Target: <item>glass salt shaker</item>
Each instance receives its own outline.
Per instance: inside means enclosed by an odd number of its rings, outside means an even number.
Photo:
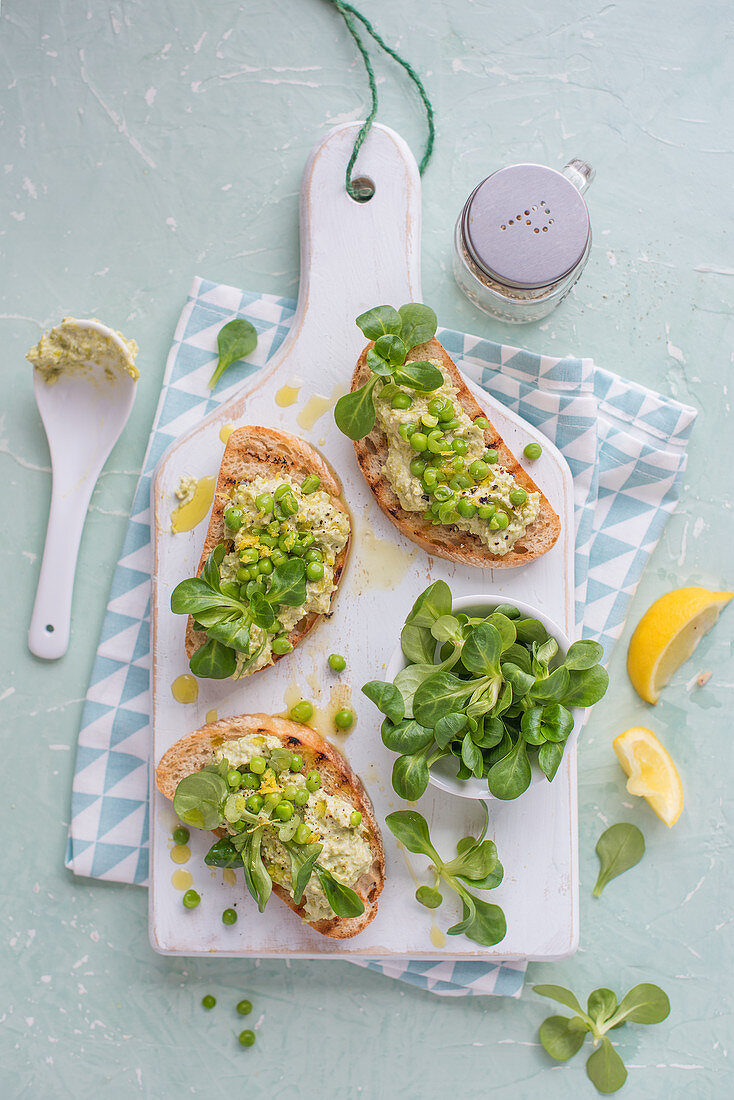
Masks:
[[[475,305],[498,320],[510,323],[525,323],[543,319],[566,297],[584,269],[592,245],[589,214],[583,194],[594,178],[594,169],[583,160],[573,159],[560,171],[539,164],[516,164],[496,171],[480,183],[470,195],[456,223],[454,239],[454,273],[459,286]]]

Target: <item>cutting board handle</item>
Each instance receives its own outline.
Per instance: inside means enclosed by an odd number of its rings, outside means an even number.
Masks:
[[[324,352],[363,343],[363,339],[354,326],[355,316],[374,305],[386,303],[398,306],[406,301],[421,301],[420,264],[421,181],[415,160],[405,141],[394,131],[382,125],[372,126],[357,159],[352,179],[367,177],[375,186],[373,197],[364,203],[352,200],[345,188],[346,167],[361,123],[348,123],[333,128],[313,150],[307,162],[302,181],[300,211],[301,266],[298,304],[288,343],[321,334]]]

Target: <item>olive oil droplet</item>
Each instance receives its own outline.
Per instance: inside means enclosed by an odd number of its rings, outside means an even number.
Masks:
[[[292,378],[290,383],[283,386],[276,392],[275,399],[276,404],[281,407],[287,407],[296,403],[301,387],[300,381]]]
[[[171,515],[171,529],[173,533],[178,533],[192,530],[206,517],[211,507],[216,482],[214,477],[205,477],[198,480],[192,499],[176,508]]]
[[[220,430],[219,435],[220,440],[226,445],[232,433],[235,429],[235,425],[231,424],[224,424]]]
[[[217,721],[218,717],[218,713],[216,709],[212,709],[207,712],[205,718],[205,723],[209,724]]]
[[[189,846],[184,844],[182,845],[174,845],[170,853],[172,861],[178,864],[185,864],[190,858],[191,854]]]
[[[193,877],[191,873],[187,871],[179,869],[174,872],[171,878],[171,881],[174,888],[181,891],[185,891],[191,887],[193,883]]]
[[[229,868],[225,868],[223,871],[223,881],[232,886],[236,885],[237,880],[236,875],[233,869]]]
[[[445,933],[434,923],[432,923],[430,931],[430,940],[434,947],[438,948],[442,948],[446,946],[447,939]]]
[[[197,701],[199,690],[198,682],[195,677],[189,674],[182,674],[175,679],[171,685],[171,690],[174,698],[178,703],[187,704]]]

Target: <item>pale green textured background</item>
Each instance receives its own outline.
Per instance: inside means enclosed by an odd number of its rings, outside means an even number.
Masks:
[[[3,953],[1,1092],[13,1097],[239,1096],[306,1097],[593,1096],[581,1055],[567,1066],[552,1065],[536,1041],[548,1005],[527,992],[520,1002],[489,999],[444,1000],[343,964],[199,962],[158,958],[147,945],[145,890],[74,881],[62,867],[75,737],[103,611],[174,325],[193,275],[290,296],[298,290],[297,194],[304,158],[329,125],[364,112],[365,83],[339,18],[324,0],[238,3],[234,0],[5,0],[0,27],[2,114],[0,133],[3,417],[0,450],[3,501],[4,661],[0,679],[5,801],[0,945]],[[692,404],[699,410],[683,495],[634,601],[631,626],[654,597],[681,583],[732,586],[731,475],[734,453],[727,387],[732,361],[732,21],[728,2],[467,2],[363,0],[363,9],[423,73],[439,119],[436,154],[424,180],[424,292],[444,324],[553,353],[575,352]],[[653,712],[632,694],[624,670],[625,636],[612,661],[613,689],[588,729],[580,753],[582,932],[579,955],[561,964],[531,966],[529,977],[572,985],[583,995],[599,983],[621,990],[641,980],[658,981],[674,1005],[665,1024],[614,1033],[631,1074],[623,1096],[719,1098],[734,1093],[729,1051],[732,1039],[731,667],[734,613],[728,612]],[[49,461],[23,352],[66,312],[100,316],[139,341],[142,375],[134,414],[97,487],[83,540],[69,654],[54,665],[35,661],[24,648],[49,500]],[[574,154],[588,158],[599,171],[589,199],[596,240],[583,282],[552,318],[538,326],[509,330],[483,317],[461,298],[450,277],[450,227],[466,194],[489,170],[525,158],[559,167]],[[672,833],[626,792],[609,742],[635,722],[652,725],[671,749],[683,775],[687,808]],[[649,843],[644,862],[592,901],[596,838],[604,826],[623,817],[640,823]],[[402,77],[378,60],[383,119],[419,148],[424,127]],[[254,1000],[259,1044],[249,1052],[236,1047],[233,1004],[244,993]],[[217,1011],[205,1016],[198,1000],[208,990],[220,998]],[[714,671],[705,689],[686,686],[702,668]]]

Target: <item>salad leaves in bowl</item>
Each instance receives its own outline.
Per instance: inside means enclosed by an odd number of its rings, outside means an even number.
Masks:
[[[418,597],[402,628],[400,644],[389,661],[386,681],[371,681],[361,689],[385,716],[381,729],[383,744],[397,755],[391,779],[398,796],[415,802],[431,783],[452,794],[471,798],[512,800],[523,794],[534,782],[552,781],[561,763],[566,746],[578,737],[579,709],[592,706],[602,698],[608,686],[608,674],[601,664],[603,646],[589,639],[571,643],[559,625],[531,605],[492,594],[453,598],[446,581],[435,581]]]

